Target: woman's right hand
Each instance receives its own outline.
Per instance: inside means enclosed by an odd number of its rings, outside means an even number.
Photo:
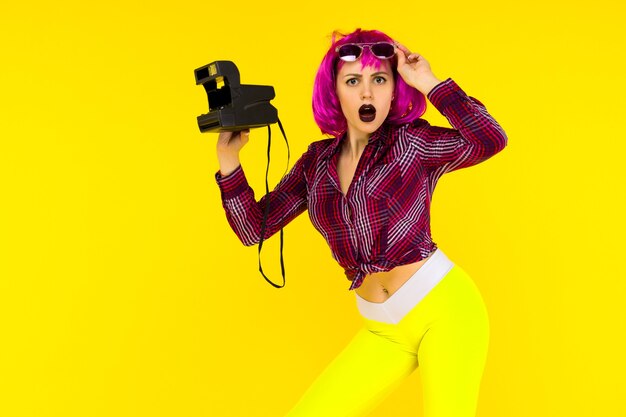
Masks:
[[[217,143],[217,149],[218,155],[231,156],[238,155],[243,146],[248,143],[250,130],[246,129],[241,131],[233,132],[220,132]]]
[[[240,150],[248,143],[249,137],[249,129],[236,132],[220,132],[217,143],[217,155],[220,168],[220,172],[222,176],[226,176],[233,172],[240,164],[239,155]]]

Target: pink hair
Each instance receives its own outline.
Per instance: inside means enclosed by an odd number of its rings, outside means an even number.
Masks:
[[[338,137],[347,130],[347,122],[341,108],[336,92],[336,75],[344,64],[335,51],[335,47],[348,43],[368,43],[382,41],[394,42],[392,38],[382,32],[375,30],[362,30],[358,28],[353,32],[346,35],[334,30],[332,37],[331,46],[324,57],[317,72],[314,84],[312,104],[314,118],[322,133]],[[412,121],[422,116],[426,109],[426,100],[423,94],[416,89],[406,84],[402,78],[397,72],[397,64],[398,60],[396,54],[390,61],[395,83],[394,98],[389,113],[385,122],[394,125],[401,125]],[[361,64],[361,69],[370,66],[376,69],[380,68],[381,60],[375,57],[368,48],[364,48],[360,58]],[[338,35],[342,36],[339,40],[335,40]]]

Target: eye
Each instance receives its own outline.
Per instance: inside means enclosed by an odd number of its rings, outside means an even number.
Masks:
[[[356,85],[356,83],[357,79],[355,78],[351,78],[346,81],[346,84],[351,85]],[[355,81],[355,83],[351,82],[354,81]]]
[[[375,76],[375,83],[380,84],[382,84],[386,82],[386,80],[385,78],[381,76],[377,76],[376,78]]]

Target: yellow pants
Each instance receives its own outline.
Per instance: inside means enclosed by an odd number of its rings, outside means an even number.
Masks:
[[[451,269],[447,270],[437,282],[395,324],[363,317],[365,325],[344,349],[319,376],[287,416],[292,417],[348,417],[365,416],[370,412],[409,375],[419,366],[423,389],[424,417],[475,417],[480,385],[487,355],[489,340],[489,321],[486,307],[478,289],[469,275],[457,265],[452,264]],[[369,303],[383,305],[397,296],[395,292],[385,303]],[[408,281],[417,281],[415,276]],[[406,284],[397,291],[403,291]]]

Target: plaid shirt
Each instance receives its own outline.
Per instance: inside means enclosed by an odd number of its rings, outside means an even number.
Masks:
[[[433,126],[420,117],[411,123],[400,126],[392,126],[385,123],[371,135],[359,161],[351,184],[346,196],[341,191],[337,168],[340,146],[346,135],[313,142],[270,194],[271,204],[264,240],[271,236],[307,209],[312,223],[328,242],[334,259],[343,267],[351,284],[349,290],[358,288],[368,273],[392,270],[396,266],[412,263],[425,258],[437,248],[431,237],[430,224],[430,204],[436,184],[442,174],[481,163],[501,150],[507,145],[507,136],[501,127],[489,114],[481,102],[467,94],[449,77],[430,91],[427,98],[447,119],[455,129]],[[215,176],[228,222],[241,241],[248,247],[260,241],[260,227],[268,196],[264,196],[257,202],[240,165],[234,172],[223,178],[218,171]]]

